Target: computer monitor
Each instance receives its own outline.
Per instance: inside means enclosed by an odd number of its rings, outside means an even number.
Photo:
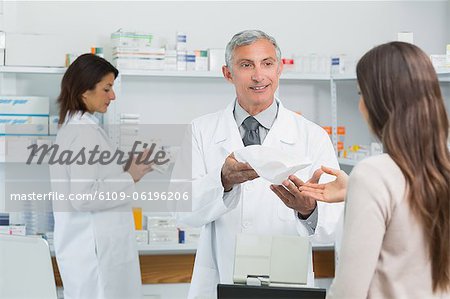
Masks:
[[[0,234],[0,298],[18,298],[51,299],[57,299],[57,294],[49,247],[46,241],[39,237],[22,236],[4,235]]]
[[[295,299],[325,299],[326,295],[326,289],[308,288],[279,287],[256,286],[238,285],[218,284],[217,289],[218,299]]]

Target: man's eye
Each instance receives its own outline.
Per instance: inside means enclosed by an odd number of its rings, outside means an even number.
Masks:
[[[109,89],[104,89],[105,92],[109,92],[111,90]]]
[[[275,63],[271,62],[265,62],[265,64],[264,62],[265,66],[271,66]]]
[[[243,63],[242,62],[241,67],[247,68],[251,67],[251,64],[249,63]]]

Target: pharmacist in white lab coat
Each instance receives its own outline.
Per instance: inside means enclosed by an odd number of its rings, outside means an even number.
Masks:
[[[142,298],[140,270],[131,207],[127,201],[100,201],[100,192],[126,192],[133,188],[135,182],[139,180],[152,167],[144,164],[137,165],[134,160],[127,172],[121,165],[113,162],[104,165],[89,160],[89,153],[96,145],[99,152],[108,151],[114,153],[115,149],[93,113],[105,113],[111,101],[115,99],[113,88],[114,81],[118,74],[117,69],[104,59],[91,54],[84,54],[75,60],[68,68],[62,80],[61,91],[58,101],[60,108],[60,127],[55,143],[59,146],[58,155],[65,149],[73,152],[72,159],[84,149],[85,159],[79,156],[76,163],[51,165],[52,188],[66,196],[82,196],[97,195],[96,200],[76,200],[64,202],[54,202],[54,213],[55,223],[54,242],[57,261],[63,283],[65,299],[82,298]]]
[[[253,30],[239,33],[234,36],[227,46],[226,55],[226,64],[223,68],[224,77],[235,86],[236,100],[232,101],[225,110],[198,118],[192,122],[192,158],[193,188],[192,213],[179,214],[179,221],[187,225],[203,227],[198,247],[190,290],[188,298],[215,298],[217,283],[232,283],[236,233],[266,235],[292,235],[309,236],[311,241],[327,243],[334,241],[335,226],[342,212],[342,205],[333,205],[319,202],[293,194],[285,204],[271,189],[270,183],[257,175],[255,171],[246,164],[237,162],[231,153],[252,143],[260,143],[312,161],[311,166],[296,173],[297,177],[304,181],[311,179],[315,170],[322,165],[338,167],[337,159],[328,135],[321,127],[286,109],[274,95],[277,88],[282,68],[280,51],[274,39],[262,32]],[[312,262],[310,262],[308,285],[313,286]],[[257,129],[248,129],[255,118],[258,122]],[[297,179],[289,184],[302,184]],[[247,120],[250,115],[254,117],[249,124]]]

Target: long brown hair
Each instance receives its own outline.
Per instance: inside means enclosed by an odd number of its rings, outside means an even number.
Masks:
[[[369,125],[374,133],[381,141],[386,151],[400,168],[406,179],[409,205],[423,228],[431,263],[433,292],[450,290],[450,154],[447,145],[449,123],[436,73],[427,55],[415,45],[401,42],[391,42],[374,48],[362,57],[357,66],[357,76],[364,103],[367,108]]]
[[[84,92],[95,89],[96,84],[100,82],[106,75],[113,73],[116,79],[118,75],[118,70],[106,60],[93,54],[88,53],[80,56],[69,66],[64,75],[61,84],[61,91],[57,101],[59,105],[59,123],[60,125],[64,123],[67,112],[71,115],[78,111],[85,113],[87,108],[82,99],[82,96]]]

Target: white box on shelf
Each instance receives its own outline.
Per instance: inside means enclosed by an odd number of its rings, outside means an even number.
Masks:
[[[0,234],[15,235],[20,235],[25,236],[26,234],[26,226],[24,225],[8,225],[6,226],[0,226]]]
[[[153,38],[154,38],[152,34],[144,32],[137,32],[123,31],[119,30],[111,34],[111,42],[113,47],[120,47],[143,48],[148,48],[153,46],[152,42]]]
[[[148,231],[149,233],[149,244],[177,244],[179,243],[178,236],[178,231],[175,227],[175,229],[152,229]]]
[[[403,42],[405,42],[409,43],[414,44],[413,32],[398,32],[397,35],[397,40]]]
[[[189,227],[184,229],[184,243],[189,244],[198,244],[199,239],[200,237],[201,229],[199,228],[193,228]]]
[[[176,220],[174,217],[154,216],[147,216],[147,228],[150,232],[151,229],[168,229],[166,228],[172,229],[176,229]]]
[[[378,155],[383,154],[383,145],[381,143],[373,142],[370,145],[370,155]]]
[[[38,116],[16,115],[0,115],[0,134],[9,135],[48,135],[48,116]]]
[[[58,130],[59,115],[50,115],[49,118],[49,135],[56,135]]]
[[[0,66],[4,66],[5,64],[5,49],[0,49]]]
[[[17,115],[49,115],[49,97],[29,96],[0,95],[0,114]]]
[[[430,59],[433,65],[436,70],[445,69],[447,65],[447,55],[438,55],[432,54],[431,56],[430,54]]]
[[[149,235],[147,230],[135,230],[136,240],[137,244],[140,245],[144,245],[148,244],[149,239]]]
[[[208,49],[209,69],[211,71],[216,71],[221,70],[223,65],[225,65],[225,49],[210,49],[212,48]]]

